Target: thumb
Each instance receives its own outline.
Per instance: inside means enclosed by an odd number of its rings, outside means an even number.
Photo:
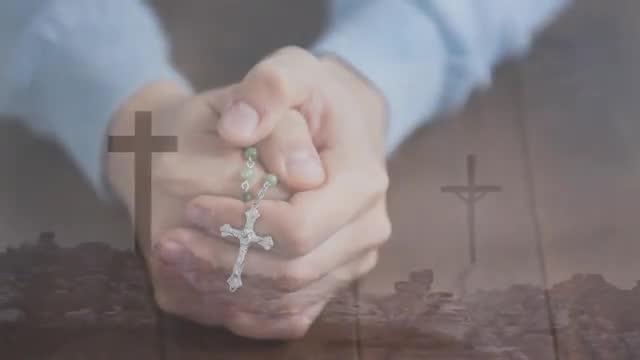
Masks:
[[[269,135],[286,112],[291,109],[302,107],[313,102],[315,76],[318,72],[320,66],[318,60],[310,53],[305,50],[294,47],[287,47],[276,52],[262,61],[252,68],[238,86],[234,87],[233,94],[228,106],[223,113],[217,127],[218,132],[224,140],[235,146],[246,146],[255,144]]]

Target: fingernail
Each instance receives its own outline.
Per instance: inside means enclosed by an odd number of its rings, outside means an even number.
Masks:
[[[210,280],[212,279],[205,273],[198,271],[194,271],[192,272],[187,272],[183,273],[184,279],[196,290],[202,293],[210,292],[215,289],[215,282]]]
[[[298,150],[300,151],[295,151],[288,154],[286,160],[286,164],[285,164],[288,175],[306,182],[312,182],[314,183],[323,181],[324,177],[324,170],[317,156],[306,150]]]
[[[210,213],[207,209],[196,205],[192,205],[187,208],[186,213],[187,220],[193,224],[199,227],[206,228],[210,218],[211,218]]]
[[[161,261],[166,265],[177,268],[182,271],[186,271],[196,268],[195,255],[183,245],[173,240],[167,240],[158,245],[158,254]]]
[[[220,121],[221,131],[235,136],[246,137],[252,136],[258,126],[259,116],[256,110],[249,105],[243,102],[239,102],[231,106],[223,115]]]

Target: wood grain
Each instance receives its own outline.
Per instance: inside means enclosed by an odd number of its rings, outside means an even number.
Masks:
[[[55,358],[55,354],[85,353],[94,350],[98,359],[118,351],[117,345],[135,338],[138,344],[117,352],[118,358],[163,359],[269,359],[409,359],[428,354],[443,359],[442,347],[420,348],[425,336],[417,336],[409,327],[399,330],[367,324],[370,299],[393,295],[411,271],[431,269],[436,273],[432,290],[460,293],[460,277],[469,261],[464,204],[452,195],[440,192],[442,186],[463,184],[466,178],[464,158],[471,153],[478,158],[477,182],[502,186],[502,192],[488,195],[477,206],[477,263],[469,274],[466,290],[503,289],[518,283],[550,287],[579,273],[598,273],[620,288],[631,288],[640,277],[637,215],[640,210],[640,127],[637,117],[640,112],[640,73],[636,70],[640,55],[637,39],[640,34],[640,4],[634,0],[580,0],[539,37],[529,57],[505,64],[498,69],[491,88],[477,91],[464,109],[433,121],[410,138],[389,161],[392,184],[388,200],[394,227],[393,239],[383,251],[379,265],[344,302],[356,311],[348,322],[320,321],[305,340],[289,343],[262,343],[236,338],[223,331],[203,329],[166,317],[154,332],[128,332],[59,331],[55,334],[32,331],[34,342],[42,345],[67,343],[55,352],[35,358]],[[200,90],[238,80],[256,60],[282,45],[307,45],[322,31],[327,10],[324,1],[256,1],[154,0],[174,46],[175,61]],[[123,213],[99,203],[84,180],[58,147],[35,137],[18,126],[1,125],[0,166],[8,170],[0,180],[0,249],[34,238],[42,231],[54,231],[66,246],[95,240],[126,248],[131,242],[129,226]],[[576,359],[599,358],[584,338],[568,332],[537,338],[536,347],[565,356],[571,348]],[[562,323],[561,313],[547,311],[556,298],[546,298],[546,315],[537,317],[544,322]],[[384,333],[389,346],[370,342]],[[459,349],[450,358],[469,358]],[[610,286],[590,277],[592,281],[609,290]]]

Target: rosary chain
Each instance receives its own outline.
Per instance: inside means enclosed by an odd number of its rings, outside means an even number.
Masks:
[[[241,190],[245,193],[249,192],[250,186],[250,184],[248,180],[244,180],[241,184]]]
[[[250,179],[253,175],[254,169],[256,165],[257,151],[255,147],[249,147],[244,150],[245,164],[245,168],[243,171],[244,175],[242,176],[243,180],[240,185],[244,201],[248,202],[252,201],[252,206],[258,208],[261,202],[264,198],[269,188],[277,183],[277,178],[273,175],[269,174],[265,180],[257,195],[255,200],[253,200],[250,190],[251,186]]]
[[[262,186],[262,187],[258,193],[257,198],[254,202],[254,206],[257,208],[259,207],[261,202],[264,198],[267,192],[271,185],[272,184],[267,181],[265,181]]]

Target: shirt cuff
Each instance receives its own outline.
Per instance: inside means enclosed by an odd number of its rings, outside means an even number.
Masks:
[[[445,48],[437,27],[428,17],[407,2],[379,0],[369,2],[347,17],[341,17],[318,41],[311,50],[317,53],[330,53],[342,59],[358,71],[380,91],[387,101],[388,123],[386,149],[389,154],[413,131],[438,110],[442,99],[446,61]]]
[[[164,37],[153,13],[142,2],[129,0],[54,0],[32,20],[31,25],[25,33],[16,52],[13,70],[18,110],[33,130],[57,140],[69,154],[103,200],[113,200],[103,174],[107,131],[112,114],[134,93],[148,83],[164,80],[177,82],[191,92],[190,84],[172,67]]]

